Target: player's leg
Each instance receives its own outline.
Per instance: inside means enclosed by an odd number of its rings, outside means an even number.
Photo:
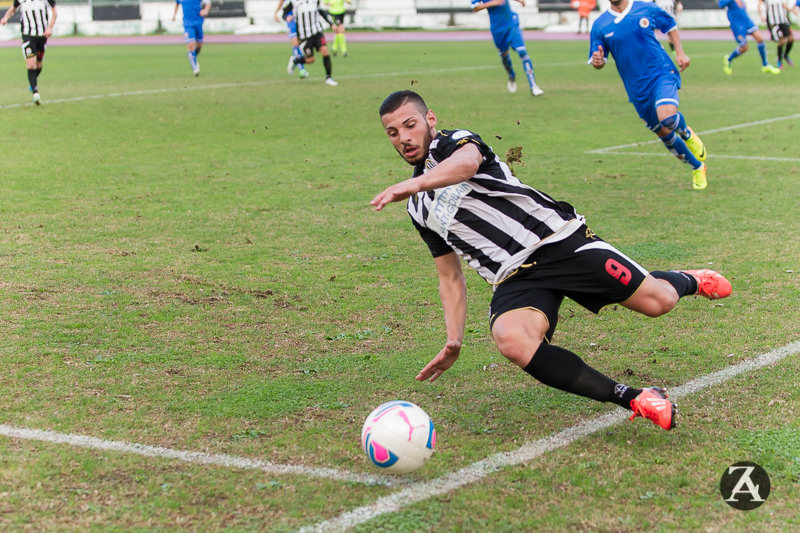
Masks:
[[[535,78],[534,69],[531,58],[529,56],[522,35],[521,31],[518,26],[511,32],[511,45],[517,52],[521,60],[526,77],[528,81],[531,93],[534,97],[543,94],[543,90],[537,85]]]
[[[750,33],[756,42],[762,63],[762,73],[780,74],[780,69],[777,68],[769,64],[766,44],[757,26],[755,26],[750,30],[754,30]]]
[[[320,45],[319,49],[322,55],[324,68],[325,68],[326,76],[324,83],[330,86],[335,86],[339,84],[332,77],[332,65],[327,45],[324,36],[321,34],[317,34],[319,35]]]
[[[729,75],[733,72],[731,62],[737,58],[748,50],[747,33],[733,26],[731,27],[737,46],[731,53],[723,57],[723,69],[725,74]]]

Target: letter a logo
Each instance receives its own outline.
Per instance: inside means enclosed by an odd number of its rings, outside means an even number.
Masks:
[[[732,507],[741,510],[752,510],[764,503],[769,495],[771,486],[769,476],[763,468],[753,462],[739,462],[728,467],[723,474],[720,483],[720,491],[724,501]]]

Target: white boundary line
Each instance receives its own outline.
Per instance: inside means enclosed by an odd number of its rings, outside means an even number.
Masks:
[[[800,118],[800,113],[767,119],[701,131],[696,132],[703,135],[728,131],[740,128],[745,128],[787,120]],[[587,154],[618,154],[633,155],[658,155],[656,154],[650,154],[623,152],[617,152],[622,149],[660,143],[660,139],[652,139],[647,141],[637,142],[590,150],[586,151]],[[748,159],[748,156],[715,156],[711,153],[710,157],[725,158]],[[795,161],[798,159],[768,158],[766,160]]]
[[[758,156],[728,155],[710,154],[707,158],[714,159],[735,159],[742,160],[765,161],[777,161],[800,162],[800,158],[782,157]],[[644,152],[612,151],[605,151],[601,154],[640,156],[643,157],[676,157],[670,153],[664,152],[656,152],[652,153]],[[598,154],[601,152],[593,152]]]
[[[397,485],[399,480],[392,477],[353,473],[329,468],[320,468],[297,465],[288,465],[229,455],[179,450],[161,447],[107,440],[86,436],[60,433],[52,431],[14,427],[0,424],[0,436],[12,438],[54,443],[99,450],[137,454],[142,456],[176,460],[194,464],[202,464],[263,471],[269,474],[282,475],[300,475],[362,484],[392,486]]]
[[[381,515],[397,511],[418,502],[441,495],[475,482],[504,468],[526,463],[546,453],[568,445],[579,439],[615,425],[629,416],[630,412],[621,408],[535,441],[527,443],[515,451],[495,454],[459,470],[430,481],[415,483],[403,489],[378,499],[372,503],[343,513],[335,518],[301,528],[300,533],[345,531]],[[796,341],[751,359],[690,381],[684,385],[671,389],[670,398],[677,399],[729,380],[743,373],[753,371],[775,363],[788,356],[800,352],[800,341]]]

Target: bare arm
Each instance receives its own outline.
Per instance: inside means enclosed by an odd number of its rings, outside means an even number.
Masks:
[[[200,10],[199,15],[204,18],[208,16],[211,6],[211,2],[212,1],[208,0],[201,5],[205,6]]]
[[[466,312],[466,284],[460,260],[455,252],[435,258],[435,263],[439,279],[439,293],[443,308],[447,335],[447,342],[440,352],[419,372],[415,379],[419,381],[435,381],[442,373],[453,365],[460,355],[463,340]]]
[[[277,6],[274,14],[274,18],[276,22],[280,22],[280,18],[279,13],[283,5],[284,1],[285,0],[278,0]]]
[[[690,66],[690,59],[684,52],[679,34],[677,29],[670,30],[667,35],[670,41],[673,45],[675,49],[676,59],[678,63],[679,71],[683,72],[687,68]]]
[[[374,206],[376,211],[380,211],[388,203],[401,201],[421,191],[428,191],[462,182],[474,176],[483,159],[479,149],[473,144],[467,144],[428,172],[418,177],[405,180],[389,187],[374,197],[370,204]]]
[[[52,11],[52,15],[48,24],[47,28],[45,29],[44,36],[47,38],[51,37],[53,32],[53,28],[55,24],[57,17],[57,11],[55,6],[50,7]]]
[[[172,21],[175,21],[178,10],[180,6],[180,4],[176,2],[174,8],[173,16],[172,17]]]
[[[16,12],[16,8],[12,5],[6,12],[0,21],[1,26],[2,25],[6,25],[11,16]]]

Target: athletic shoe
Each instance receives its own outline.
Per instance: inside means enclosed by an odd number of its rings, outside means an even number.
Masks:
[[[664,429],[669,430],[676,426],[676,406],[668,400],[665,389],[661,389],[654,387],[650,387],[643,390],[630,404],[633,414],[630,418],[632,421],[637,415],[649,419]]]
[[[794,66],[794,64],[792,60],[787,56],[784,59],[787,65],[790,66]]]
[[[296,65],[294,56],[290,56],[289,61],[287,67],[287,73],[290,75],[295,71]]]
[[[32,99],[33,103],[38,106],[39,105],[41,105],[41,101],[40,94],[37,92],[33,92]]]
[[[324,83],[329,86],[336,86],[339,84],[331,77],[326,77]]]
[[[517,90],[517,85],[515,81],[516,80],[508,80],[507,85],[508,91],[511,93],[515,93]]]
[[[199,76],[200,70],[199,66],[193,69],[193,74],[195,77]]]
[[[780,59],[776,62],[776,66],[777,68],[782,70],[783,69],[783,65]]]
[[[538,86],[539,85],[534,84],[531,89],[531,94],[534,96],[538,96],[542,95],[544,91]]]
[[[695,190],[701,190],[707,188],[707,168],[704,162],[700,168],[692,170],[692,188]]]
[[[694,277],[698,285],[698,290],[696,294],[703,296],[709,299],[719,299],[727,297],[732,293],[732,287],[729,281],[719,273],[709,269],[702,269],[698,270],[684,270],[681,271]]]
[[[704,161],[706,158],[706,152],[704,144],[697,134],[695,133],[693,129],[687,126],[687,128],[691,134],[690,138],[685,140],[686,145],[695,157],[700,161]]]
[[[308,71],[304,68],[300,68],[302,69],[299,69],[299,78],[302,79],[308,78],[310,75]]]
[[[781,70],[771,65],[768,64],[763,66],[761,70],[762,70],[763,73],[780,74]]]
[[[732,65],[728,55],[724,55],[726,56],[723,56],[723,70],[726,75],[731,75],[732,73]]]
[[[348,53],[345,51],[344,53],[343,51],[343,56],[344,58],[348,57]]]

